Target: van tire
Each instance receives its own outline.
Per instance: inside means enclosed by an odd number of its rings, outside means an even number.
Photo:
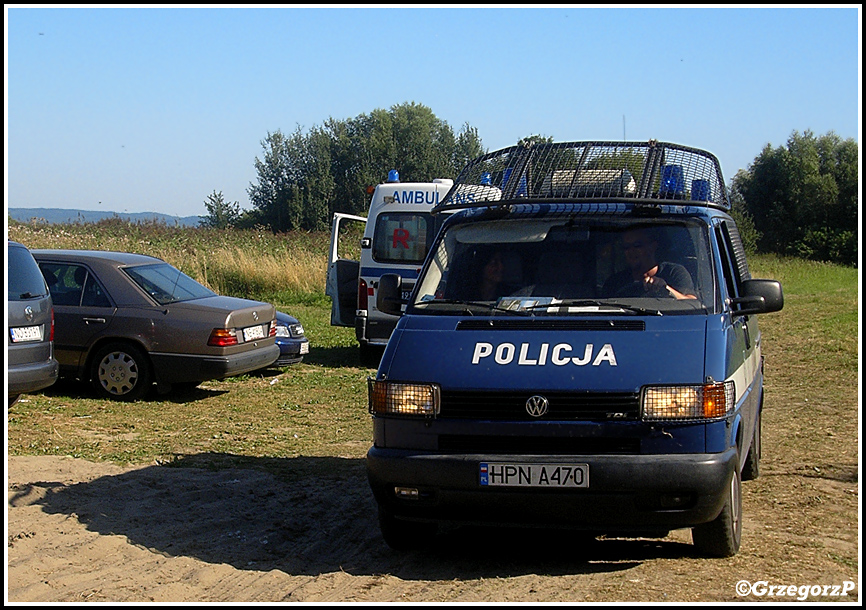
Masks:
[[[149,360],[143,351],[131,343],[121,342],[107,344],[94,354],[91,365],[91,383],[100,397],[124,401],[135,401],[144,397],[151,387],[153,379]]]
[[[437,533],[438,527],[435,522],[424,522],[406,521],[396,518],[389,509],[379,506],[378,513],[379,524],[382,536],[388,546],[395,550],[404,551],[422,548],[428,545]]]
[[[692,536],[694,545],[701,554],[713,557],[733,557],[738,551],[740,546],[742,533],[742,513],[741,480],[739,469],[735,468],[733,473],[725,502],[720,514],[712,521],[692,528]]]
[[[748,481],[757,479],[760,473],[761,443],[762,443],[761,436],[762,433],[761,426],[762,413],[759,411],[755,426],[753,437],[751,443],[743,468],[741,477],[743,481]]]

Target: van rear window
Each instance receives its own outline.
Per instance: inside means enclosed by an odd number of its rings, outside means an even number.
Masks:
[[[432,216],[428,213],[413,213],[384,213],[377,216],[373,244],[373,258],[378,262],[405,263],[422,263],[432,242],[434,221]]]
[[[44,297],[48,294],[45,281],[32,255],[25,247],[8,245],[7,251],[8,265],[8,301],[21,301],[33,299],[39,297]]]

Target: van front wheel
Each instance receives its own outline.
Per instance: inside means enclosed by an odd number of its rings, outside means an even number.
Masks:
[[[742,521],[741,476],[738,468],[734,468],[726,500],[721,512],[716,519],[708,523],[692,527],[692,536],[695,547],[703,554],[715,557],[730,557],[735,555],[740,547],[742,531]]]

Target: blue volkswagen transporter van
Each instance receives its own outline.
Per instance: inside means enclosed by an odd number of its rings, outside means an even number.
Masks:
[[[602,535],[664,537],[671,529],[690,528],[698,551],[709,556],[734,556],[741,540],[741,481],[757,477],[761,450],[763,360],[756,314],[781,310],[784,300],[779,282],[751,278],[717,158],[703,150],[651,141],[548,143],[507,148],[480,157],[468,164],[435,211],[449,213],[432,247],[408,302],[402,299],[399,275],[382,275],[377,295],[378,309],[402,315],[388,343],[375,377],[368,381],[375,440],[366,457],[369,482],[377,503],[384,541],[397,550],[423,545],[443,522],[578,528]],[[479,184],[477,197],[451,198],[451,193],[468,191]]]

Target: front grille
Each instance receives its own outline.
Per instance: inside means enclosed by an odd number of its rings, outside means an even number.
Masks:
[[[448,391],[442,390],[441,395],[441,405],[438,419],[465,419],[501,421],[581,421],[638,420],[640,415],[639,394],[635,392],[528,392]],[[527,412],[526,403],[529,398],[536,395],[544,396],[548,400],[549,406],[547,413],[539,417],[533,417]]]
[[[640,440],[635,438],[586,438],[564,437],[489,436],[475,435],[439,435],[438,440],[438,450],[447,453],[482,453],[505,454],[570,455],[624,454],[635,455],[640,454]]]

